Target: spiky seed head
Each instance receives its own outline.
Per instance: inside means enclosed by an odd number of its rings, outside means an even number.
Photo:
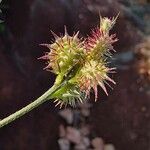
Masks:
[[[90,58],[99,60],[100,58],[100,60],[106,56],[108,57],[108,56],[110,57],[111,56],[111,52],[115,50],[114,49],[112,45],[112,44],[118,40],[119,39],[117,39],[115,34],[113,35],[104,34],[102,31],[97,28],[96,29],[92,31],[91,36],[88,37],[85,43],[86,50]]]
[[[45,45],[51,50],[43,57],[47,58],[48,62],[46,69],[50,69],[56,74],[63,74],[67,73],[70,68],[79,61],[80,57],[84,57],[83,52],[83,48],[82,43],[81,43],[79,38],[78,37],[78,33],[71,37],[66,32],[65,35],[63,37],[59,37],[55,34],[53,32],[53,34],[55,38],[55,42],[52,44]]]
[[[112,56],[112,50],[114,51],[112,44],[117,41],[116,36],[114,35],[110,35],[109,31],[111,30],[114,25],[116,21],[117,17],[111,19],[105,18],[101,18],[100,23],[100,27],[93,30],[90,36],[82,41],[78,37],[78,33],[72,36],[69,36],[65,27],[65,35],[61,37],[57,36],[56,34],[52,32],[55,38],[55,42],[51,44],[43,44],[48,47],[50,51],[44,56],[42,58],[48,60],[48,65],[45,69],[51,69],[57,76],[54,84],[61,84],[66,78],[67,83],[63,86],[50,97],[55,99],[56,105],[60,105],[60,107],[65,106],[68,104],[74,106],[78,102],[82,102],[90,96],[91,89],[93,89],[95,93],[95,102],[97,99],[97,87],[100,86],[108,96],[108,94],[105,86],[106,84],[111,87],[109,84],[110,82],[114,84],[116,83],[109,77],[109,73],[114,73],[114,68],[109,68],[107,56],[108,57]]]
[[[78,77],[78,84],[80,88],[80,90],[86,93],[86,97],[90,95],[91,88],[92,89],[93,89],[95,93],[95,100],[97,100],[97,86],[99,85],[104,91],[107,95],[108,95],[105,85],[106,84],[110,84],[106,82],[109,81],[115,84],[115,82],[111,79],[108,77],[108,75],[112,69],[108,69],[110,68],[106,67],[105,62],[101,62],[93,60],[89,60],[91,61],[85,63],[84,67],[82,68]]]

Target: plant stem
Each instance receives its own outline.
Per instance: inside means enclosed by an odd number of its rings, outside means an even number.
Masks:
[[[18,118],[19,118],[32,110],[48,100],[49,100],[48,97],[49,97],[58,90],[65,84],[66,84],[67,81],[66,80],[64,81],[59,85],[56,86],[56,85],[53,86],[41,96],[37,99],[28,105],[24,107],[18,111],[17,111],[9,116],[0,121],[0,128],[12,122]]]

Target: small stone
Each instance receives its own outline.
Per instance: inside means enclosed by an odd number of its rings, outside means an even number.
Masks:
[[[85,146],[88,147],[90,146],[90,142],[89,138],[85,137],[83,137],[82,141]]]
[[[102,138],[98,137],[94,138],[91,142],[91,143],[95,150],[104,150],[104,143]]]
[[[88,150],[86,149],[90,146],[90,142],[89,138],[85,137],[82,137],[82,138],[79,144],[76,144],[75,149],[76,150]]]
[[[90,114],[90,110],[87,108],[83,108],[81,109],[81,113],[84,117],[88,117]]]
[[[66,133],[66,131],[63,125],[60,125],[59,128],[59,137],[62,137],[60,138],[65,137]]]
[[[70,150],[70,144],[68,140],[64,138],[62,138],[58,140],[58,145],[59,143],[60,150]]]
[[[147,110],[145,106],[142,106],[141,109],[142,112],[145,112]]]
[[[87,150],[86,146],[82,143],[80,143],[75,146],[75,150]]]
[[[83,104],[81,103],[80,102],[79,107],[82,108],[91,108],[92,106],[93,105],[87,102],[84,103]]]
[[[68,124],[72,124],[73,120],[73,113],[71,109],[65,109],[61,111],[60,110],[59,114],[61,117],[65,119]]]
[[[88,136],[90,134],[90,130],[88,126],[85,126],[81,127],[80,131],[83,136]]]
[[[104,150],[115,150],[115,148],[113,144],[107,144],[104,146]]]
[[[72,127],[67,127],[66,132],[66,138],[71,142],[75,144],[79,144],[81,140],[81,135],[79,131],[79,130],[76,129]]]
[[[138,137],[137,133],[133,132],[130,132],[130,139],[132,140],[136,140]]]
[[[87,103],[81,104],[79,105],[81,113],[84,117],[88,117],[90,114],[90,109],[92,105],[90,103],[86,102]]]

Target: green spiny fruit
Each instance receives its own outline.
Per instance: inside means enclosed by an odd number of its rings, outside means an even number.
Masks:
[[[109,31],[111,30],[114,25],[116,21],[117,17],[112,19],[105,18],[101,18],[100,23],[100,27],[93,30],[90,36],[82,40],[78,38],[78,31],[75,35],[71,36],[68,35],[65,28],[65,35],[61,37],[57,36],[56,34],[52,32],[55,38],[54,43],[50,44],[41,44],[48,47],[50,51],[46,55],[40,58],[47,59],[48,64],[46,69],[50,70],[57,75],[54,85],[60,85],[63,81],[67,80],[67,83],[63,86],[49,98],[55,98],[56,106],[59,105],[61,107],[68,104],[74,106],[78,102],[82,102],[90,96],[91,89],[93,89],[95,93],[95,102],[97,99],[97,87],[100,86],[105,92],[108,95],[105,84],[109,85],[108,81],[114,84],[116,83],[109,77],[109,73],[114,73],[115,68],[109,68],[108,61],[107,57],[112,57],[112,50],[114,51],[112,44],[117,41],[116,36],[114,35],[110,35]]]

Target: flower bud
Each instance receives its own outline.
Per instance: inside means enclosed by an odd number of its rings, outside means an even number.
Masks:
[[[102,18],[101,16],[100,18],[100,30],[105,34],[109,34],[109,32],[113,27],[114,26],[119,15],[119,13],[114,19],[114,17],[111,19],[107,18],[107,17]]]
[[[115,84],[115,83],[112,79],[108,77],[108,73],[111,73],[113,69],[114,68],[109,69],[111,68],[106,67],[105,62],[101,61],[101,62],[93,60],[89,60],[91,61],[85,63],[84,67],[82,68],[78,77],[78,84],[80,88],[80,90],[86,93],[86,97],[90,95],[91,88],[92,89],[93,89],[95,93],[95,102],[97,99],[97,86],[99,85],[104,91],[107,95],[108,95],[105,85],[106,84],[110,85],[109,84],[107,81],[109,81]]]

